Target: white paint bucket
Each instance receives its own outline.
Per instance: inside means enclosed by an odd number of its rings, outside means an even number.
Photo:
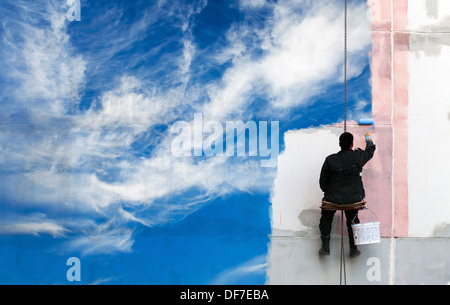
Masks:
[[[352,224],[352,228],[354,237],[355,245],[364,245],[369,244],[380,243],[380,222],[371,222],[369,223]]]

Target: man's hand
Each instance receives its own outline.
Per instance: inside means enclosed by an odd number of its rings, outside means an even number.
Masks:
[[[365,137],[366,142],[370,142],[368,141],[373,142],[372,138],[369,134],[368,132]]]

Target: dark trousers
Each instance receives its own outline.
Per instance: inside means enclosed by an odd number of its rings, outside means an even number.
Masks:
[[[321,236],[328,236],[331,234],[333,218],[337,210],[321,210],[321,216],[319,226]],[[347,228],[348,232],[350,247],[353,248],[355,247],[353,236],[353,231],[351,226],[353,220],[353,223],[360,223],[358,216],[358,210],[344,210],[345,215]]]

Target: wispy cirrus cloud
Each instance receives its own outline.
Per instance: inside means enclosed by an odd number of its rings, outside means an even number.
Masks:
[[[222,43],[202,49],[195,35],[196,18],[207,6],[207,1],[195,1],[191,3],[159,2],[146,7],[131,21],[125,8],[114,3],[90,21],[81,21],[84,36],[70,28],[65,16],[67,7],[57,1],[38,3],[27,1],[6,1],[0,8],[7,16],[1,23],[3,47],[1,52],[2,76],[0,127],[0,183],[4,186],[0,193],[2,200],[11,204],[18,214],[24,206],[43,211],[39,219],[13,220],[3,227],[3,232],[14,234],[49,234],[56,237],[68,236],[67,247],[81,251],[84,255],[132,251],[134,225],[157,226],[185,217],[215,198],[236,192],[269,192],[277,169],[262,169],[257,161],[250,158],[211,158],[177,157],[171,154],[171,123],[181,119],[191,123],[195,112],[203,113],[206,120],[246,120],[271,113],[276,120],[284,117],[293,109],[330,85],[341,82],[342,8],[332,1],[284,1],[275,3],[260,1],[241,1],[240,11],[245,18],[231,24]],[[349,49],[353,55],[350,64],[350,77],[357,76],[361,71],[370,41],[364,5],[350,7],[355,24],[350,34],[355,42]],[[195,72],[214,70],[219,66],[226,66],[216,78],[198,78]],[[269,12],[264,22],[255,20],[255,11],[264,7]],[[251,108],[256,97],[267,101],[267,107],[260,109]],[[61,209],[77,221],[70,221],[61,217]]]
[[[56,238],[59,237],[64,237],[68,234],[68,230],[53,220],[48,219],[45,215],[40,213],[41,214],[34,214],[22,216],[23,215],[10,215],[0,223],[0,235],[27,235],[29,234],[37,236],[43,234],[47,234],[52,236]]]
[[[10,1],[2,6],[2,14],[6,17],[2,18],[2,39],[3,45],[0,57],[2,62],[3,85],[0,94],[3,110],[0,118],[2,123],[9,122],[17,123],[17,120],[11,121],[9,116],[16,114],[20,116],[21,122],[36,122],[43,118],[49,118],[53,115],[60,117],[66,113],[72,101],[78,99],[82,89],[86,64],[82,55],[78,54],[69,41],[70,37],[67,33],[67,23],[64,14],[61,14],[62,5],[54,1],[49,1],[45,3],[38,3],[26,1]]]
[[[229,269],[222,272],[214,278],[210,284],[213,285],[235,285],[244,282],[246,282],[246,278],[257,275],[265,274],[267,266],[266,258],[265,254],[254,258],[238,266]]]
[[[273,15],[263,27],[254,27],[251,22],[233,25],[227,35],[229,43],[217,56],[218,62],[232,61],[233,65],[225,72],[220,82],[213,87],[210,94],[211,102],[204,105],[204,111],[214,117],[225,117],[231,114],[240,116],[251,109],[248,108],[256,97],[264,96],[270,103],[265,114],[274,112],[286,115],[293,108],[306,103],[313,97],[324,92],[331,85],[343,82],[343,62],[344,58],[343,29],[344,12],[341,4],[335,1],[285,1],[274,3],[262,1],[242,1],[245,10],[253,11],[263,4],[272,8]],[[349,61],[348,78],[353,78],[361,74],[366,64],[368,54],[371,45],[369,23],[367,16],[367,7],[363,2],[349,7],[348,13],[350,17],[348,55]]]

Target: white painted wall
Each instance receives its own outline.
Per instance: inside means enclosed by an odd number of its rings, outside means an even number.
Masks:
[[[408,238],[385,239],[378,245],[362,246],[362,256],[348,262],[350,278],[350,284],[375,284],[379,283],[402,284],[450,284],[450,261],[446,255],[450,249],[450,0],[408,0],[408,27],[397,31],[410,33],[408,108],[408,144],[408,175]],[[272,223],[273,233],[268,260],[268,284],[337,284],[339,280],[339,247],[337,238],[332,239],[332,255],[324,259],[318,258],[317,251],[321,245],[318,235],[306,236],[298,233],[309,229],[299,221],[299,212],[310,209],[317,209],[322,194],[318,185],[320,170],[325,156],[338,150],[337,141],[342,128],[318,128],[288,132],[285,136],[286,150],[279,156],[278,171],[272,197]],[[366,277],[367,263],[373,257],[381,259],[381,282],[368,282]],[[288,237],[286,232],[292,232],[298,237]],[[374,135],[381,134],[379,129]]]
[[[321,128],[314,128],[294,131],[290,131],[285,134],[285,151],[279,156],[278,163],[278,172],[274,184],[272,199],[272,224],[273,234],[283,234],[281,231],[288,231],[295,232],[307,230],[308,228],[301,224],[298,217],[300,212],[307,209],[314,209],[319,211],[320,204],[323,194],[319,187],[319,180],[321,168],[326,157],[331,154],[339,151],[339,137],[342,132],[342,128],[325,127]],[[285,235],[290,233],[284,232]]]
[[[410,34],[409,70],[410,74],[409,99],[409,144],[408,148],[409,210],[409,237],[431,237],[450,224],[450,45],[450,33],[441,33],[441,31],[450,30],[450,1],[445,0],[437,1],[409,1],[408,11]],[[422,33],[424,29],[435,33]]]
[[[408,31],[414,31],[423,32],[446,31],[450,28],[450,24],[445,22],[446,19],[450,18],[449,14],[450,12],[450,1],[446,0],[408,0]]]

